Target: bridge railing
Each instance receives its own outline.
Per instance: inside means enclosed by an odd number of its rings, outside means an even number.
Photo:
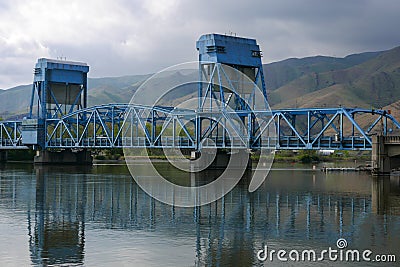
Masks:
[[[256,137],[253,141],[252,148],[271,147],[276,146],[276,149],[317,149],[352,150],[372,150],[372,141],[371,136],[375,134],[383,135],[400,134],[400,125],[394,117],[388,112],[384,110],[374,110],[343,108],[306,108],[300,109],[272,110],[271,119],[260,125],[256,126]],[[270,125],[275,125],[277,132],[277,137],[264,137],[261,132],[266,131]]]
[[[342,108],[328,109],[295,109],[264,111],[253,111],[237,116],[226,111],[222,112],[215,111],[199,112],[192,110],[124,104],[108,104],[89,108],[77,111],[61,118],[47,119],[45,123],[45,139],[42,148],[105,148],[122,147],[155,148],[174,147],[196,149],[216,147],[221,148],[228,148],[232,147],[256,149],[266,148],[271,149],[303,149],[372,150],[371,136],[375,134],[387,135],[387,142],[400,142],[398,137],[389,136],[393,134],[400,135],[400,125],[394,117],[386,111]],[[23,124],[19,121],[0,121],[0,149],[11,149],[24,148],[23,137]],[[239,121],[248,118],[258,118],[252,123]],[[196,124],[203,120],[202,126],[199,130]],[[234,125],[229,129],[228,124]]]
[[[194,136],[187,127],[187,114],[180,112],[174,112],[172,108],[142,106],[138,105],[119,104],[117,105],[103,105],[82,110],[61,118],[46,120],[46,126],[47,131],[45,143],[46,148],[91,148],[136,147],[162,148],[163,147],[181,147],[195,148]],[[189,120],[195,117],[189,116]]]
[[[0,149],[9,149],[14,148],[23,147],[22,143],[22,139],[21,130],[22,122],[20,121],[0,121]]]
[[[387,144],[400,144],[400,136],[385,136],[384,139],[384,143]]]
[[[123,137],[118,139],[114,142],[110,142],[107,138],[102,137],[92,138],[85,138],[81,140],[79,144],[77,144],[75,139],[69,138],[55,138],[48,142],[48,148],[110,148],[124,148],[122,147],[131,148],[195,148],[194,143],[188,138],[180,137],[175,139],[171,136],[162,137],[158,142],[153,144],[149,143],[145,137]]]
[[[298,137],[294,136],[284,136],[279,138],[277,137],[265,137],[261,138],[261,142],[258,143],[252,147],[253,149],[262,148],[266,148],[282,150],[312,149],[317,150],[322,149],[345,150],[371,150],[372,147],[366,139],[362,137],[356,136],[347,137],[340,141],[335,140],[335,136],[325,136],[320,138],[316,140],[312,147],[305,145]],[[313,142],[314,138],[309,141]]]

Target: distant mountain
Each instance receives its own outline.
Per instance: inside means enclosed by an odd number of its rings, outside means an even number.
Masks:
[[[130,76],[97,78],[88,78],[88,106],[110,103],[124,103],[128,102],[140,84],[151,75],[134,75]],[[32,85],[24,85],[8,89],[9,90],[0,90],[0,117],[6,118],[10,117],[14,117],[19,114],[26,114],[29,112],[29,108],[31,95]]]
[[[400,100],[400,47],[385,51],[356,54],[341,58],[318,56],[299,59],[293,58],[269,64],[264,65],[265,77],[271,108],[304,107],[336,107],[340,105],[352,107],[372,107],[376,108],[388,106]],[[88,78],[88,106],[110,103],[127,103],[138,88],[150,75],[133,75],[120,77]],[[24,85],[5,90],[0,90],[0,117],[6,118],[27,113],[31,94],[31,85]],[[172,92],[166,96],[167,100],[177,104],[196,95],[195,89],[188,87],[180,92]],[[167,86],[174,80],[184,79],[183,75],[191,75],[196,78],[196,73],[177,74],[171,75],[167,73],[156,82]],[[141,97],[145,98],[155,93],[150,90]],[[397,108],[400,105],[393,105]]]
[[[350,55],[343,58],[320,56],[301,58],[302,59],[292,58],[264,65],[265,78],[267,84],[268,90],[274,90],[287,84],[292,81],[297,79],[305,75],[313,73],[320,73],[324,72],[345,69],[360,64],[377,56],[383,52],[368,52],[364,53]]]
[[[146,75],[136,75],[117,77],[93,78],[88,78],[88,106],[98,105],[110,103],[128,103],[131,99],[133,95],[142,83],[148,79],[152,74]],[[0,90],[0,118],[20,118],[28,114],[32,89],[32,85],[24,85],[4,90]],[[184,73],[175,72],[162,74],[154,80],[155,84],[159,84],[163,86],[173,86],[180,81],[184,82],[188,80],[187,75],[190,75],[189,80],[197,81],[197,72],[189,71]],[[197,90],[197,86],[189,86],[189,87],[170,92],[163,100],[173,104],[179,104],[182,97],[193,94],[193,88]],[[150,90],[142,97],[146,98],[158,93],[156,91]],[[160,105],[165,104],[164,102],[159,102]]]
[[[348,68],[318,72],[312,72],[305,74],[294,80],[276,89],[270,93],[270,103],[273,108],[296,107],[320,107],[324,106],[335,107],[340,105],[354,107],[354,106],[370,108],[381,108],[390,104],[400,99],[400,47],[395,48],[384,52],[379,53],[374,57],[361,63]]]
[[[32,85],[22,85],[6,90],[0,90],[0,117],[7,118],[16,114],[26,113],[29,112],[29,108],[31,92]]]
[[[98,78],[88,78],[88,106],[110,103],[128,103],[134,93],[142,82],[152,75],[133,75],[131,76],[114,77]]]

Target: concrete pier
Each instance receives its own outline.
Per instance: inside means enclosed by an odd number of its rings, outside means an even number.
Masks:
[[[60,151],[57,152],[44,150],[40,151],[37,151],[37,155],[34,158],[34,164],[62,164],[85,165],[91,165],[93,160],[90,151],[84,150],[74,152],[68,149]]]
[[[211,170],[226,169],[232,157],[233,160],[230,164],[230,168],[243,169],[243,167],[247,169],[251,169],[252,165],[252,161],[250,157],[250,153],[245,149],[238,149],[229,152],[225,150],[220,150],[219,148],[216,152],[214,149],[202,149],[201,153],[197,152],[192,152],[191,159],[191,167],[193,171],[206,170]]]
[[[373,173],[376,175],[389,175],[392,170],[395,169],[400,168],[400,136],[372,136],[372,158],[371,158],[373,165]]]

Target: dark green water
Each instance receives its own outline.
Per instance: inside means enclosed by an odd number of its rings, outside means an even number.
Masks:
[[[311,170],[310,166],[275,165],[264,184],[254,193],[247,192],[248,184],[245,179],[223,198],[211,204],[195,208],[179,208],[163,204],[151,198],[137,186],[124,165],[96,165],[88,168],[66,167],[35,167],[29,164],[0,164],[0,266],[39,266],[58,265],[71,266],[221,266],[265,266],[398,266],[400,261],[400,177],[375,178],[365,173],[325,173]],[[300,250],[307,249],[321,250],[336,246],[337,238],[345,238],[350,249],[369,249],[375,254],[392,254],[397,256],[397,263],[325,261],[317,262],[281,262],[277,260],[262,262],[257,257],[257,252],[267,244],[270,249]],[[161,170],[164,163],[158,163]]]

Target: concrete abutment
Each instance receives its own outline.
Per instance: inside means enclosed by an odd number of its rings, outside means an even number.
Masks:
[[[68,149],[64,150],[58,151],[52,151],[44,150],[38,151],[34,159],[34,164],[64,164],[85,165],[91,165],[93,161],[93,157],[91,156],[91,152],[88,150],[73,151]]]
[[[200,152],[202,153],[193,151],[191,155],[191,167],[193,171],[206,170],[211,170],[226,169],[229,165],[229,168],[238,169],[251,169],[252,165],[252,161],[250,157],[250,154],[247,149],[236,149],[231,151],[219,150],[218,148],[216,152],[214,149],[204,149]]]
[[[400,136],[382,136],[378,135],[372,137],[372,158],[371,158],[373,166],[373,173],[376,175],[389,175],[392,170],[400,168]]]

